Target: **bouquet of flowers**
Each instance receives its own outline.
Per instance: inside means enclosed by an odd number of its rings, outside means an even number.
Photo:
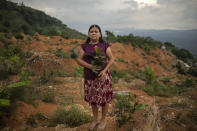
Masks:
[[[95,52],[95,56],[93,56],[93,61],[92,59],[91,63],[93,66],[93,70],[92,68],[93,72],[94,72],[98,74],[101,69],[102,71],[102,67],[103,69],[105,65],[105,58],[107,57],[102,54],[102,49],[98,48],[100,47],[95,46],[94,48]]]

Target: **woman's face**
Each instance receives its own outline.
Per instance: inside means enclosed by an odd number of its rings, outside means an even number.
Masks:
[[[94,27],[92,28],[91,28],[88,34],[88,36],[89,36],[91,41],[98,41],[101,36],[101,33],[100,33],[98,28]]]

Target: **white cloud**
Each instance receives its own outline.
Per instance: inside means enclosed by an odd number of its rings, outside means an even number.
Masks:
[[[197,0],[55,0],[57,1],[51,0],[25,0],[24,5],[30,6],[37,9],[45,11],[49,15],[56,17],[62,21],[70,27],[78,30],[82,32],[86,33],[88,29],[91,24],[99,24],[103,29],[103,30],[107,29],[109,30],[125,28],[150,29],[197,29]],[[14,1],[24,1],[24,0],[11,0]]]
[[[57,11],[55,8],[46,7],[42,9],[44,10],[43,11],[48,14],[56,15]]]

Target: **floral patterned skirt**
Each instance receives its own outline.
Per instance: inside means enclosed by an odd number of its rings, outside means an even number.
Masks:
[[[113,96],[112,79],[112,77],[109,71],[107,71],[104,79],[102,80],[94,79],[96,80],[86,80],[85,78],[84,83],[84,97],[85,101],[86,101],[91,105],[96,105],[103,106],[107,103],[108,103],[112,100],[114,96]]]

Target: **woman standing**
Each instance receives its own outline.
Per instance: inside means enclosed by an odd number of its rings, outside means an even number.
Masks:
[[[106,121],[106,116],[108,109],[108,103],[112,100],[113,96],[112,82],[112,78],[110,74],[109,69],[113,63],[114,62],[114,58],[111,50],[108,43],[104,42],[102,38],[102,33],[100,27],[97,25],[91,25],[88,31],[88,38],[85,43],[80,46],[79,49],[79,54],[77,60],[78,64],[84,67],[84,100],[88,102],[91,106],[93,112],[94,120],[90,125],[89,129],[93,131],[94,127],[98,125],[98,130],[104,130],[106,126],[107,122]],[[105,66],[101,69],[97,69],[97,73],[92,70],[94,66],[90,62],[94,59],[95,53],[95,47],[97,47],[102,50],[102,55],[106,57],[105,62]],[[98,106],[102,106],[102,116],[100,122],[98,119]]]

